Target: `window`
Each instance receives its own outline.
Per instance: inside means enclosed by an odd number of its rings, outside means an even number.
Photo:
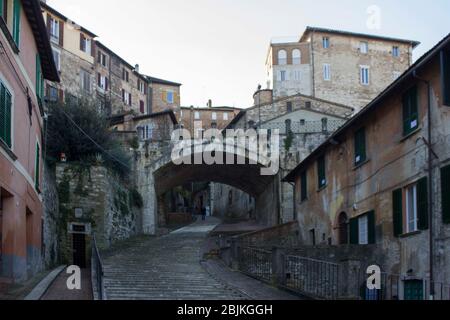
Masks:
[[[286,120],[285,121],[286,134],[292,133],[292,120],[288,119]]]
[[[356,132],[354,137],[355,151],[355,165],[358,165],[366,161],[366,143],[365,128],[362,128]]]
[[[145,83],[143,81],[139,80],[138,81],[138,88],[140,92],[140,93],[145,94],[146,94],[145,85]]]
[[[92,49],[91,43],[91,39],[88,38],[83,34],[81,32],[80,37],[80,50],[90,55],[91,55]]]
[[[278,81],[283,82],[283,81],[287,81],[287,74],[285,70],[280,70],[278,74]]]
[[[51,41],[56,43],[59,44],[60,30],[60,25],[59,21],[49,16],[48,15],[49,23],[48,21],[49,26],[50,38]]]
[[[394,236],[398,237],[403,234],[414,232],[421,230],[427,230],[429,226],[428,201],[428,178],[423,178],[416,183],[408,186],[403,189],[398,189],[393,192],[393,216]],[[406,207],[404,209],[403,205],[404,203]]]
[[[225,112],[223,115],[223,119],[224,121],[228,121],[229,119],[228,113]]]
[[[296,81],[300,81],[301,79],[301,71],[299,70],[294,70],[293,73],[293,79]]]
[[[91,75],[86,71],[82,69],[80,71],[81,85],[81,89],[87,93],[90,93],[91,91]]]
[[[442,87],[443,93],[443,102],[446,106],[450,106],[450,51],[442,51],[441,54],[441,73],[442,81],[443,89]]]
[[[323,67],[323,77],[325,81],[330,81],[331,79],[331,68],[330,64],[324,64]]]
[[[375,238],[375,213],[376,212],[372,211],[350,220],[350,243],[352,244],[363,245],[374,244],[376,243]]]
[[[360,83],[363,85],[369,85],[370,81],[370,70],[368,66],[360,66]]]
[[[145,113],[145,105],[144,101],[140,100],[140,113],[143,114]]]
[[[108,78],[105,76],[104,76],[99,73],[98,74],[98,87],[102,89],[103,90],[107,91],[108,89]]]
[[[153,127],[149,125],[145,125],[143,128],[143,140],[151,140],[153,137]]]
[[[167,91],[166,96],[166,101],[171,104],[175,103],[174,102],[174,93],[170,91]]]
[[[123,101],[126,105],[131,106],[132,104],[132,97],[131,93],[126,92],[123,88],[122,90],[122,97]]]
[[[122,80],[123,80],[127,82],[129,82],[129,72],[125,69],[123,69],[122,76]]]
[[[293,111],[293,105],[291,101],[288,101],[287,104],[287,112],[289,113]]]
[[[303,202],[307,200],[308,191],[307,190],[307,172],[305,171],[301,173],[300,180],[301,187],[300,194],[300,198],[301,202]]]
[[[406,233],[410,233],[414,232],[418,230],[418,226],[417,203],[417,187],[418,186],[414,185],[412,186],[407,188],[406,191],[406,223],[407,221],[406,229]]]
[[[105,54],[100,51],[98,51],[98,55],[97,60],[98,63],[105,67],[107,66],[107,56]]]
[[[399,57],[400,55],[400,51],[398,46],[394,46],[392,49],[392,56],[395,57]]]
[[[403,132],[405,136],[409,134],[418,128],[419,124],[418,119],[418,99],[417,86],[415,86],[410,89],[404,93],[402,100],[403,100]]]
[[[12,96],[10,92],[0,80],[0,139],[8,148],[12,148]]]
[[[310,236],[310,239],[311,245],[315,246],[316,244],[316,237],[315,233],[316,235],[315,229],[311,229],[309,232]]]
[[[278,51],[278,65],[286,65],[287,63],[287,54],[286,50],[283,49]]]
[[[364,41],[360,43],[360,52],[363,54],[367,54],[369,50],[369,47],[368,42],[367,42]]]
[[[21,17],[21,1],[19,0],[14,0],[13,11],[13,39],[17,46],[19,47],[20,37]]]
[[[321,156],[318,160],[317,162],[318,178],[318,185],[319,189],[323,188],[325,187],[327,182],[326,179],[326,167],[325,156]]]
[[[212,112],[212,120],[217,120],[217,113],[216,112]]]
[[[419,301],[424,300],[424,284],[422,280],[405,280],[404,283],[404,300],[409,301]]]
[[[294,49],[292,52],[292,64],[296,65],[300,65],[301,63],[301,51],[298,49]]]
[[[446,224],[450,224],[450,166],[446,166],[441,169],[441,191],[443,222]]]
[[[48,97],[49,101],[53,102],[57,102],[59,98],[59,93],[58,89],[52,86],[48,86]]]
[[[35,163],[35,186],[36,190],[39,190],[40,186],[40,149],[39,142],[36,143]]]
[[[52,51],[55,64],[58,71],[60,71],[60,64],[61,66],[60,59],[60,51],[54,48],[52,48]]]
[[[195,120],[199,120],[200,118],[200,114],[197,110],[194,114]]]
[[[324,49],[328,49],[330,46],[330,41],[328,37],[323,37],[323,47]]]

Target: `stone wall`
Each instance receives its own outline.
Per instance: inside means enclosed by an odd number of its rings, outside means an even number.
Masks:
[[[82,233],[86,234],[88,241],[95,233],[98,245],[102,249],[108,248],[115,242],[126,239],[136,234],[139,228],[140,214],[139,204],[133,196],[134,191],[130,184],[120,179],[101,166],[86,167],[76,164],[58,164],[56,170],[56,178],[58,185],[59,198],[60,202],[59,207],[61,214],[60,223],[62,260],[70,263],[72,254],[72,234],[77,232],[72,229],[71,225],[85,227]],[[89,245],[87,244],[87,256],[89,256]]]

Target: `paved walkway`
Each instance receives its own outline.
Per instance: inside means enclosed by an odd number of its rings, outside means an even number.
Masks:
[[[198,221],[191,225],[175,231],[163,237],[157,238],[138,238],[104,257],[105,285],[108,299],[133,300],[237,300],[260,299],[298,299],[297,297],[268,286],[256,280],[247,277],[239,273],[235,273],[216,261],[202,261],[203,248],[207,235],[221,222],[214,218],[208,218],[206,222]]]

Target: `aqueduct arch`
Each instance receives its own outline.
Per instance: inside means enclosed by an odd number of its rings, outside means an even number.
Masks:
[[[209,165],[204,163],[200,164],[175,164],[172,160],[169,147],[160,158],[150,164],[145,164],[146,162],[137,160],[140,173],[137,179],[138,188],[144,199],[144,206],[142,220],[142,231],[146,234],[155,234],[158,227],[158,198],[173,188],[186,183],[207,181],[225,184],[238,188],[256,199],[256,215],[258,222],[268,226],[277,225],[280,205],[278,190],[279,179],[278,175],[261,175],[261,169],[268,166],[270,159],[256,156],[246,149],[245,157],[223,152],[224,160],[227,156],[235,158],[234,164],[219,164]],[[193,159],[199,154],[193,153],[188,158]],[[253,162],[249,159],[259,159]]]

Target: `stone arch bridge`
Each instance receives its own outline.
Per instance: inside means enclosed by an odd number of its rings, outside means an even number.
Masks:
[[[209,165],[204,160],[197,164],[189,164],[199,157],[203,159],[203,151],[198,152],[193,147],[189,155],[178,156],[177,163],[184,162],[177,165],[172,159],[173,144],[168,144],[164,146],[147,146],[146,152],[137,153],[136,158],[137,186],[144,200],[144,206],[142,216],[142,231],[146,234],[156,234],[161,217],[165,215],[162,197],[167,192],[175,187],[192,182],[212,182],[225,184],[240,189],[255,198],[256,212],[256,218],[259,223],[269,226],[276,225],[279,220],[280,205],[279,188],[280,179],[276,173],[272,175],[262,175],[261,169],[271,166],[271,158],[263,157],[246,148],[236,147],[234,152],[219,152],[223,159],[234,159],[234,164],[217,164]],[[204,142],[204,147],[209,144]],[[149,155],[153,150],[153,156]]]

